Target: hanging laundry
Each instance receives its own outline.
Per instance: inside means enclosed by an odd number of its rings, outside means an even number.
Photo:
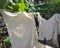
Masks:
[[[35,44],[36,36],[36,30],[35,23],[33,18],[29,17],[28,13],[24,12],[12,13],[8,12],[4,10],[1,10],[1,12],[2,14],[7,27],[8,33],[10,37],[11,41],[10,39],[12,46],[12,48],[34,48],[34,47],[36,43]],[[31,16],[32,16],[32,15],[31,14]]]
[[[60,14],[56,14],[56,18],[57,26],[58,38],[59,48],[60,46]]]
[[[59,35],[60,33],[60,14],[56,14],[56,20],[58,24],[56,25],[58,26],[57,29]]]
[[[54,15],[48,20],[46,20],[43,18],[38,14],[39,27],[39,35],[38,40],[41,42],[38,44],[42,45],[39,47],[45,48],[54,48],[58,47],[57,34],[57,27],[56,23],[57,25],[56,19],[56,15]],[[42,41],[43,43],[44,44],[41,43]],[[44,46],[45,47],[43,47],[43,46]]]

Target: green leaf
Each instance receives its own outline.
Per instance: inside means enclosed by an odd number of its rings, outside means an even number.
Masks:
[[[5,36],[1,39],[5,42],[10,43],[10,39],[9,36]]]
[[[0,0],[0,9],[4,9],[6,6],[8,2],[8,0]]]
[[[25,0],[19,0],[14,7],[13,10],[18,12],[21,11],[26,11],[24,10],[29,8],[26,4]]]

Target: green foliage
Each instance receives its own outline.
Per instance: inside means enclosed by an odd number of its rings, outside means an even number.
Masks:
[[[0,27],[0,33],[2,33],[3,27]]]
[[[3,42],[5,42],[5,46],[8,47],[12,46],[11,45],[9,36],[4,36],[2,39]]]
[[[26,4],[25,0],[19,0],[13,8],[13,10],[19,12],[20,11],[24,11],[28,9],[29,8]]]
[[[56,13],[60,13],[60,2],[58,3],[56,3],[54,8]]]
[[[28,10],[29,7],[27,6],[25,0],[19,0],[15,2],[14,0],[15,5],[11,4],[13,3],[9,1],[11,0],[0,0],[0,9],[6,9],[10,10],[14,12],[24,11]]]
[[[0,0],[0,9],[4,9],[6,6],[8,2],[8,0]]]
[[[1,39],[5,42],[8,43],[10,43],[10,39],[9,36],[5,36]]]
[[[12,5],[10,1],[6,6],[6,9],[9,10],[13,10],[13,3]]]
[[[33,8],[35,8],[35,11],[40,12],[40,14],[44,14],[43,13],[49,16],[51,16],[56,13],[60,13],[60,0],[46,0],[45,4],[40,5],[42,4],[40,4]],[[40,8],[40,9],[39,10],[39,8]]]

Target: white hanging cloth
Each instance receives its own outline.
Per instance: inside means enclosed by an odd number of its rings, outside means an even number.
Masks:
[[[46,22],[48,22],[46,20],[41,17],[39,13],[38,14],[37,12],[38,16],[39,28],[38,30],[39,34],[38,40],[44,40],[45,34],[44,32],[45,28],[44,30],[45,26],[44,28]]]
[[[56,19],[56,15],[54,15],[48,20],[46,20],[39,15],[38,15],[39,27],[39,35],[38,39],[40,40],[44,40],[45,37],[47,41],[48,40],[49,40],[53,39],[53,43],[57,45],[55,46],[58,46],[57,35],[57,24]]]
[[[46,20],[39,15],[38,17],[39,25],[39,35],[40,33],[39,38],[41,40],[44,40],[45,37],[47,41],[48,40],[52,39],[53,30],[54,28],[55,20],[55,16],[52,17],[48,20]],[[41,34],[42,32],[42,36]],[[41,28],[41,26],[42,26],[42,27]],[[42,38],[43,39],[41,39],[41,38]]]
[[[3,10],[1,10],[1,12],[3,16],[5,22],[8,30],[8,34],[9,34],[11,40],[12,48],[34,48],[34,47],[36,43],[35,44],[36,36],[36,29],[35,25],[34,18],[29,17],[28,13],[24,12],[15,13],[11,13]],[[32,15],[31,14],[31,16],[32,16]]]
[[[60,34],[60,14],[56,14],[56,15],[57,27],[58,34]]]

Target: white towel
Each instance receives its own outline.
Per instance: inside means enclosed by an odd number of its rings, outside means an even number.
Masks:
[[[46,39],[47,40],[53,39],[53,43],[57,45],[58,47],[57,35],[58,31],[57,33],[57,25],[56,18],[56,14],[54,14],[50,19],[46,20],[39,15],[38,19],[39,23],[39,35],[38,39],[40,40],[44,40],[45,37]]]
[[[35,38],[36,34],[36,30],[35,23],[33,18],[29,17],[28,13],[24,12],[14,13],[12,13],[2,10],[1,11],[2,14],[7,27],[9,36],[10,36],[12,47],[13,48],[34,48],[34,47],[36,43],[35,44],[35,40],[36,36]]]

